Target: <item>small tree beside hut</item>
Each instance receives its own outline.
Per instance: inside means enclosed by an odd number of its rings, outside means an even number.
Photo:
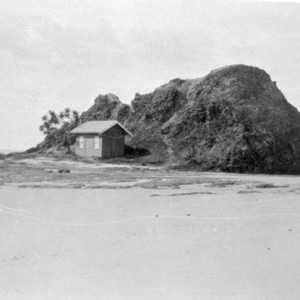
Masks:
[[[39,128],[46,136],[50,140],[54,140],[56,145],[61,145],[67,147],[69,153],[71,151],[70,148],[71,142],[69,132],[73,129],[78,125],[80,121],[79,114],[76,110],[72,110],[69,108],[65,108],[62,112],[58,113],[51,110],[49,110],[47,114],[42,117],[42,123]]]

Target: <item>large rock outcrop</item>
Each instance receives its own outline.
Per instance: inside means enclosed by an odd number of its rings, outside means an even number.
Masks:
[[[204,77],[193,80],[175,79],[145,95],[136,94],[130,106],[122,103],[117,96],[111,94],[98,96],[93,106],[81,115],[81,121],[117,119],[134,133],[134,137],[127,142],[131,146],[148,149],[160,161],[170,161],[186,165],[196,166],[203,170],[216,170],[242,172],[288,173],[300,173],[300,115],[296,108],[289,104],[282,93],[266,72],[255,67],[240,65],[233,65],[214,70]]]

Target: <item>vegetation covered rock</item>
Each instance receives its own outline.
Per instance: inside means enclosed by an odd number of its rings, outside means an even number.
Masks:
[[[289,104],[282,93],[266,72],[257,68],[243,65],[235,65],[212,71],[206,76],[197,80],[182,80],[176,79],[146,95],[139,95],[132,101],[132,110],[125,124],[134,134],[134,138],[130,141],[131,145],[148,148],[152,152],[157,153],[166,160],[170,158],[171,153],[180,164],[190,163],[197,164],[201,170],[217,170],[243,172],[294,173],[300,172],[300,114],[293,106]]]

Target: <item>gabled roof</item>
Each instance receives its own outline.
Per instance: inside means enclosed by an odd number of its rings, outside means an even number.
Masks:
[[[117,121],[88,121],[84,123],[79,125],[79,126],[72,130],[71,133],[83,134],[84,133],[94,133],[101,134],[116,125],[120,126],[128,135],[132,136],[132,133],[129,131],[122,125]]]

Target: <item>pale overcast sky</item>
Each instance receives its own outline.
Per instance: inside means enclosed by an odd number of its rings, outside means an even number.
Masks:
[[[230,64],[244,64],[257,66],[267,71],[283,92],[290,103],[300,109],[300,67],[300,3],[293,3],[234,1],[156,0],[2,0],[0,4],[0,65],[1,69],[0,92],[1,101],[0,122],[0,149],[25,149],[35,145],[44,138],[38,130],[41,116],[50,109],[58,111],[66,107],[74,108],[81,112],[89,108],[98,94],[115,93],[123,102],[130,103],[136,92],[147,93],[174,78],[192,79],[203,76],[213,69]]]

